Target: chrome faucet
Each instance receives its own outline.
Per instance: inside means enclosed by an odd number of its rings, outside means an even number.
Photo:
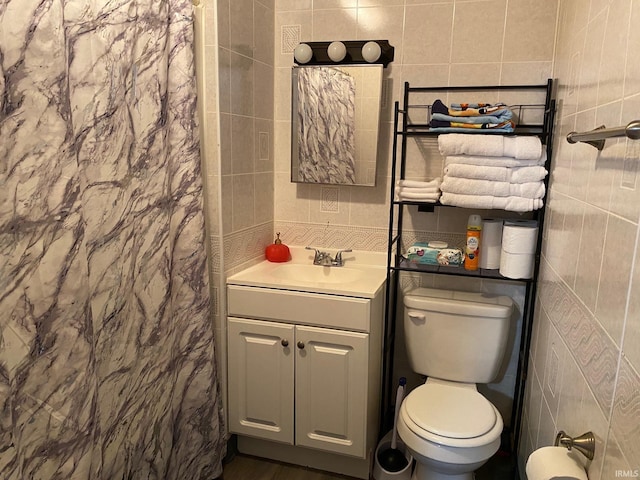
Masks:
[[[315,252],[313,263],[314,265],[327,266],[334,266],[339,267],[344,266],[344,261],[342,257],[343,253],[351,252],[353,249],[346,249],[340,250],[336,253],[335,258],[332,258],[330,253],[317,249],[313,247],[307,246],[306,249],[309,250],[314,250]]]

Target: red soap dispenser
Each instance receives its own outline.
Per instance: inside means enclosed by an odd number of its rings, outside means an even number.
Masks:
[[[286,262],[290,260],[290,251],[287,245],[283,244],[279,237],[280,233],[276,233],[277,237],[273,244],[267,246],[265,250],[265,255],[267,260],[271,262],[278,262],[276,263]]]

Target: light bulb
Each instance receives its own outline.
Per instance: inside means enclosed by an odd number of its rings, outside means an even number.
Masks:
[[[368,41],[362,48],[362,56],[368,63],[372,63],[377,61],[380,57],[381,53],[381,49],[378,43],[373,41]]]
[[[346,47],[343,43],[339,41],[335,41],[330,44],[327,50],[328,55],[331,60],[335,62],[341,62],[345,57],[347,52]]]
[[[299,45],[295,47],[294,52],[294,57],[300,64],[305,64],[311,60],[313,53],[311,48],[308,44],[304,43],[300,43]]]

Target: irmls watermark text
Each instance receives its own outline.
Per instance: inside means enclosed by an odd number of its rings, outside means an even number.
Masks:
[[[618,478],[636,478],[640,477],[640,470],[636,469],[637,470],[615,470],[615,477]]]

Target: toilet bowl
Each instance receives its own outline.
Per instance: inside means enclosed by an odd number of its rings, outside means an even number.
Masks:
[[[417,288],[405,294],[404,303],[405,307],[404,326],[408,358],[414,371],[427,376],[427,382],[411,391],[402,404],[397,421],[399,436],[417,463],[411,480],[473,480],[473,472],[486,462],[499,448],[504,421],[497,409],[477,391],[476,383],[489,383],[495,379],[502,364],[513,306],[513,302],[509,297],[423,288]]]
[[[475,389],[475,385],[465,384],[458,384],[433,379],[412,391],[405,399],[401,407],[398,419],[398,433],[417,462],[413,480],[473,480],[473,472],[487,461],[499,448],[503,422],[498,410]]]

